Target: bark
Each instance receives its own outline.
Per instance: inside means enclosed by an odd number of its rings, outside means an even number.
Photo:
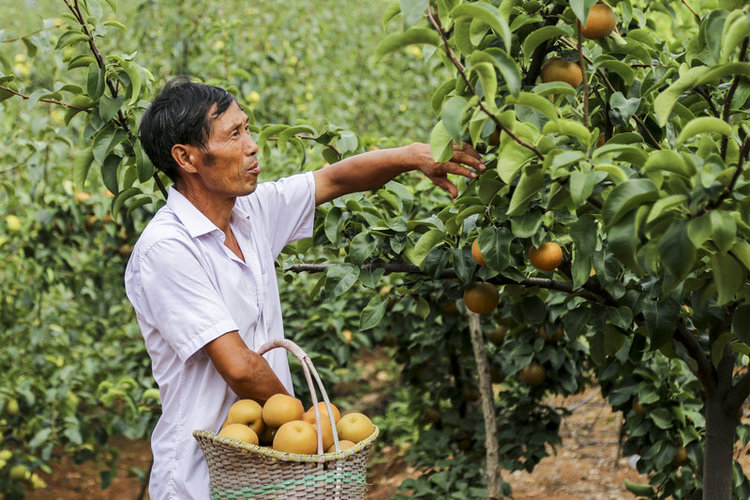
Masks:
[[[727,391],[718,391],[708,396],[706,402],[706,432],[704,456],[703,485],[703,500],[732,500],[732,473],[734,440],[736,427],[736,414],[730,414],[726,409],[723,403],[723,394]]]
[[[483,415],[485,424],[486,470],[488,481],[488,498],[493,499],[502,499],[502,480],[499,467],[499,449],[497,437],[497,428],[494,401],[489,365],[484,345],[480,322],[480,316],[472,312],[468,312],[470,336],[479,377],[479,385]]]

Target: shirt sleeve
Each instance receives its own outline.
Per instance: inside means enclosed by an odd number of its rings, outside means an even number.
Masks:
[[[264,228],[268,238],[274,258],[278,256],[283,248],[289,243],[312,236],[315,208],[315,184],[312,172],[306,172],[277,180],[259,184],[256,192],[242,199],[246,209],[250,211],[254,217],[262,218]]]
[[[144,316],[151,325],[155,327],[177,354],[183,363],[209,342],[228,332],[238,330],[238,326],[230,314],[215,285],[202,265],[194,247],[187,242],[176,238],[161,239],[145,251],[140,257],[139,273],[142,297],[141,304],[145,304]]]

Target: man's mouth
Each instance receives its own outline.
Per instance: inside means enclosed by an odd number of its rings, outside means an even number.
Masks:
[[[261,170],[258,162],[256,161],[257,162],[253,163],[251,167],[248,171],[249,173],[254,174],[256,175],[260,173]]]

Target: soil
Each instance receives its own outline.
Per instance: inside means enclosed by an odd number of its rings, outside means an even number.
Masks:
[[[531,474],[521,471],[503,473],[503,479],[511,484],[515,500],[529,500],[543,498],[550,500],[602,500],[635,498],[624,488],[624,480],[639,483],[648,483],[647,477],[640,475],[629,463],[628,457],[620,456],[618,437],[621,421],[620,413],[613,413],[595,387],[584,393],[566,399],[556,398],[547,402],[572,409],[572,414],[564,418],[560,429],[564,445],[540,462]],[[90,462],[75,467],[68,459],[55,465],[51,474],[39,473],[48,484],[46,489],[29,492],[27,498],[31,500],[77,500],[83,498],[90,500],[140,500],[143,483],[151,462],[151,451],[148,441],[130,441],[122,437],[114,443],[120,451],[118,474],[107,489],[101,490],[98,468]],[[370,463],[368,481],[371,485],[366,496],[366,500],[385,500],[391,498],[404,478],[419,477],[419,472],[404,461],[400,451],[386,445]],[[379,400],[378,393],[386,394],[393,382],[383,368],[382,357],[375,355],[363,360],[362,385],[369,381],[368,394],[358,401],[370,401],[371,410],[377,411]],[[745,454],[741,461],[746,474],[750,473],[750,457]]]

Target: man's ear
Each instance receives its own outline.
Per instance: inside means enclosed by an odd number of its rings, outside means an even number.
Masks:
[[[197,152],[193,146],[181,144],[175,144],[170,151],[179,168],[186,173],[192,174],[197,172],[195,161],[197,158]]]

